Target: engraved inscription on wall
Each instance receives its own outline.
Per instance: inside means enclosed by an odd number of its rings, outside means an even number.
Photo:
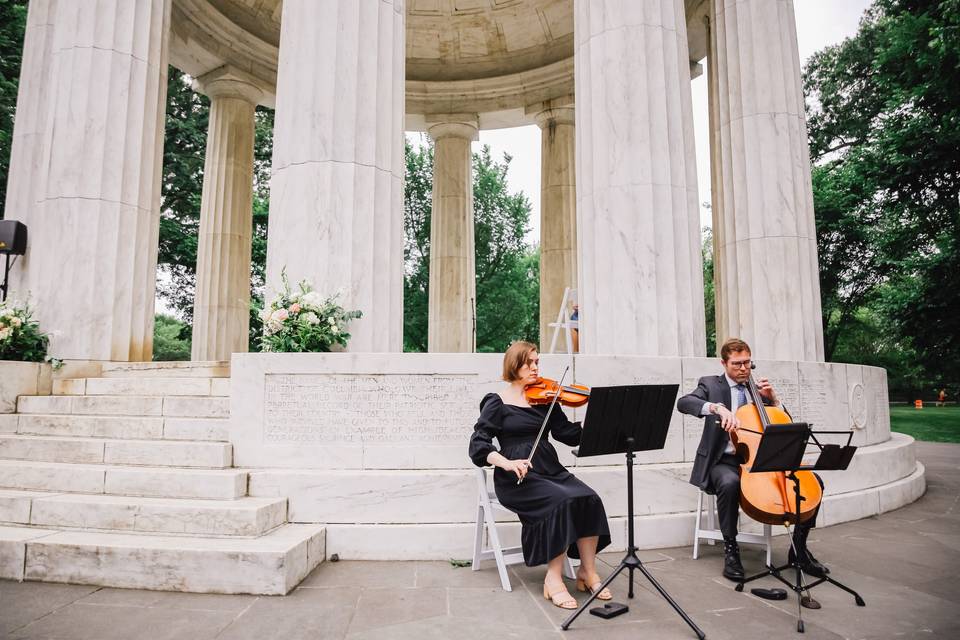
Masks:
[[[465,434],[477,420],[477,402],[472,400],[476,393],[469,377],[420,374],[382,374],[374,375],[352,374],[267,374],[265,378],[264,441],[268,443],[377,444],[464,444]]]

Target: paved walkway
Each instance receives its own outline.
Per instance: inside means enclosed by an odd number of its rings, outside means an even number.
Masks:
[[[638,574],[636,599],[626,600],[626,579],[621,577],[614,584],[616,600],[629,602],[630,612],[609,622],[584,613],[566,633],[558,629],[566,614],[546,603],[539,592],[543,569],[513,568],[514,592],[502,592],[495,569],[474,572],[442,562],[326,562],[286,597],[232,596],[154,592],[65,585],[0,581],[0,637],[14,639],[126,640],[283,639],[470,640],[587,638],[591,640],[695,638],[682,621]],[[861,592],[868,606],[855,607],[852,597],[826,584],[813,592],[824,608],[817,611],[804,610],[806,635],[795,634],[795,599],[773,603],[733,591],[733,584],[719,577],[721,558],[719,547],[708,547],[699,561],[691,560],[689,547],[639,553],[642,561],[706,633],[707,637],[770,640],[782,638],[960,638],[960,444],[918,443],[918,456],[927,468],[927,493],[920,501],[892,513],[812,532],[810,541],[819,558],[830,565],[833,576]],[[744,552],[748,571],[761,568],[762,553],[756,550]],[[784,557],[786,540],[776,540],[778,558]],[[619,561],[620,553],[603,556],[609,565]],[[776,587],[770,578],[760,582]]]

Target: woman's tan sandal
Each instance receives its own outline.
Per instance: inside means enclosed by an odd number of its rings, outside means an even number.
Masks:
[[[576,599],[570,595],[565,585],[561,584],[554,586],[549,586],[545,583],[543,589],[544,598],[552,602],[553,605],[562,609],[576,609],[578,606]]]
[[[589,593],[595,593],[601,586],[603,582],[598,575],[595,574],[587,580],[582,578],[577,578],[576,586],[578,591],[586,593],[588,590],[587,584],[589,583]],[[596,597],[596,599],[605,601],[612,600],[613,596],[608,588],[603,588]]]

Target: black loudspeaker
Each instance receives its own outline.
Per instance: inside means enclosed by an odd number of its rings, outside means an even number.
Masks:
[[[27,244],[27,227],[21,222],[14,220],[0,220],[0,254],[19,255],[25,255]]]

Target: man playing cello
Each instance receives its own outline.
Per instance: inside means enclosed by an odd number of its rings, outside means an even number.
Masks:
[[[690,480],[691,484],[710,494],[716,495],[717,508],[724,545],[725,558],[722,576],[738,582],[744,578],[744,569],[741,563],[737,541],[740,500],[740,465],[743,461],[737,455],[729,435],[740,426],[735,416],[737,409],[750,401],[746,386],[751,374],[751,351],[746,342],[732,337],[721,346],[720,355],[724,373],[718,376],[706,376],[700,379],[696,390],[678,399],[677,408],[681,413],[705,418],[704,429],[697,451]],[[812,518],[795,526],[794,543],[796,554],[791,547],[789,561],[797,560],[802,570],[809,575],[821,577],[830,570],[816,560],[806,546],[807,537],[816,520],[815,512]],[[765,378],[761,378],[755,383],[765,405],[782,407],[770,382]]]

